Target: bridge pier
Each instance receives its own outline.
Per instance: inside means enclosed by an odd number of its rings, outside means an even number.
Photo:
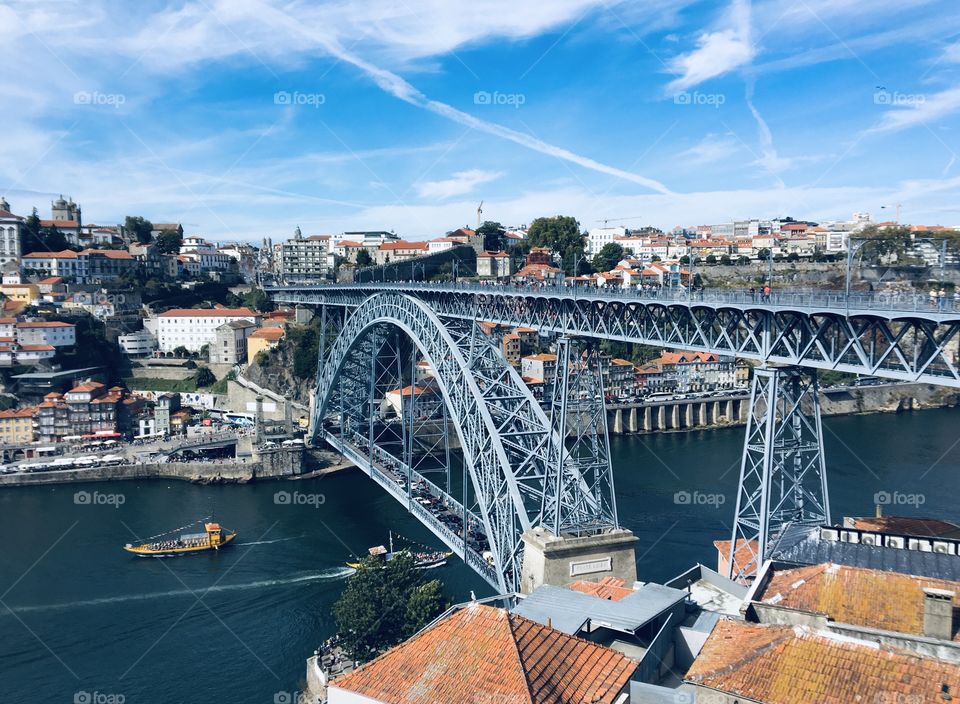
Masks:
[[[798,367],[776,368],[760,367],[754,371],[731,543],[728,554],[728,577],[744,582],[754,575],[768,554],[768,549],[788,525],[821,525],[830,523],[830,517],[817,376]]]
[[[630,530],[619,528],[609,529],[597,534],[582,536],[563,535],[558,537],[542,526],[523,532],[524,550],[520,586],[521,593],[530,594],[540,585],[564,586],[579,580],[596,581],[605,577],[621,578],[629,586],[637,580],[635,546],[637,539]]]

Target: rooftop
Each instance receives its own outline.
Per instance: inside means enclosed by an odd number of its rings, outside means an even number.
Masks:
[[[767,704],[843,704],[872,701],[912,701],[922,702],[945,701],[940,695],[944,684],[954,693],[960,691],[960,666],[936,659],[813,631],[802,627],[753,625],[737,621],[721,620],[708,638],[685,678],[688,682]]]
[[[754,597],[755,601],[784,608],[826,615],[836,622],[920,636],[924,635],[924,588],[932,588],[960,593],[960,582],[927,578],[856,567],[828,563],[789,569],[773,569],[770,581]],[[960,640],[960,634],[954,634],[954,640]],[[955,596],[954,607],[960,605]]]
[[[267,327],[265,328],[261,328],[250,335],[251,338],[262,339],[273,341],[278,341],[284,336],[284,331],[282,328],[272,327]]]
[[[960,539],[960,525],[939,519],[895,516],[882,516],[878,517],[856,517],[848,520],[857,529],[912,536],[956,539]]]
[[[637,665],[621,654],[597,644],[565,634],[504,610],[478,604],[471,604],[351,673],[332,681],[332,686],[391,704],[440,704],[470,701],[491,701],[537,704],[572,702],[612,703],[628,682]]]

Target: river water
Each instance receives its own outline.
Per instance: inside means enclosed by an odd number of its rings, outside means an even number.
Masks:
[[[344,585],[346,557],[384,541],[390,528],[414,540],[436,544],[424,528],[361,473],[353,471],[302,482],[201,486],[165,480],[7,489],[0,494],[0,702],[128,703],[221,702],[260,704],[280,702],[303,681],[304,658],[334,630],[330,608]],[[715,567],[713,540],[729,536],[743,435],[740,429],[612,438],[620,521],[637,534],[639,579],[664,580],[699,562]],[[960,521],[957,500],[960,455],[959,410],[941,410],[898,414],[825,419],[833,516],[872,514],[876,498],[893,502],[886,514],[929,515]],[[210,513],[212,506],[223,525],[240,531],[235,547],[217,554],[158,560],[137,559],[119,549],[124,543],[168,530]],[[456,560],[433,574],[443,579],[452,602],[491,592],[486,585]],[[87,491],[89,502],[76,503],[77,491]],[[290,501],[277,504],[274,494],[285,491]]]

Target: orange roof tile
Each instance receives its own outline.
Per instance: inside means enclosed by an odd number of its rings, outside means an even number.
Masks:
[[[36,407],[28,407],[20,409],[12,409],[0,411],[0,419],[24,418],[32,417],[36,411]]]
[[[571,636],[501,609],[473,603],[355,671],[332,681],[332,686],[391,704],[459,704],[466,701],[504,701],[529,704],[557,704],[568,702],[612,703],[628,682],[637,665],[620,653],[588,641]]]
[[[738,539],[736,549],[734,555],[734,569],[735,573],[746,567],[759,553],[759,547],[757,541],[747,541],[743,539]],[[720,555],[724,560],[728,558],[731,544],[731,540],[719,540],[713,542]],[[760,561],[758,557],[748,571],[746,576],[751,576],[757,571]]]
[[[283,328],[269,327],[267,328],[261,328],[257,330],[249,336],[250,338],[263,339],[271,341],[278,341],[284,336],[284,332]]]
[[[605,600],[618,601],[622,599],[633,592],[633,589],[624,586],[624,580],[612,577],[606,577],[597,582],[586,581],[580,580],[567,585],[570,589],[597,597]]]
[[[955,539],[960,538],[960,527],[955,523],[938,519],[928,518],[888,516],[878,517],[857,517],[853,519],[853,527],[857,529],[882,532],[921,537],[939,537]]]
[[[816,565],[774,571],[769,583],[755,597],[755,601],[773,603],[778,607],[826,615],[837,622],[915,635],[923,635],[925,588],[941,589],[960,594],[960,582],[920,577],[891,572],[825,563]],[[954,640],[960,640],[960,634],[954,634]],[[960,606],[955,595],[954,606]]]
[[[880,701],[881,696],[892,701],[940,701],[941,686],[946,685],[953,694],[960,690],[960,666],[938,659],[819,634],[801,627],[753,625],[724,619],[718,623],[685,678],[688,682],[767,704],[848,704],[852,702]]]
[[[72,328],[76,326],[74,324],[61,321],[37,321],[29,322],[25,321],[16,323],[16,328],[65,328],[67,327]]]

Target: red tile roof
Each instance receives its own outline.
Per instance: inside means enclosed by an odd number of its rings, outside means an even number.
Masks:
[[[947,538],[956,539],[960,538],[960,527],[955,523],[938,519],[928,518],[888,516],[878,517],[857,517],[853,519],[853,527],[857,529],[920,537]]]
[[[754,574],[762,561],[757,557],[759,553],[759,547],[757,541],[747,541],[743,539],[738,539],[736,549],[734,555],[734,574],[738,573],[742,569],[746,568],[750,561],[756,559],[747,572],[745,576],[750,576]],[[723,560],[727,560],[729,556],[729,552],[731,544],[731,540],[720,540],[714,541],[714,545]]]
[[[284,336],[284,330],[281,328],[261,328],[252,333],[249,338],[263,339],[271,341],[278,341]]]
[[[633,589],[624,586],[625,584],[622,579],[611,577],[605,577],[598,582],[584,581],[577,581],[567,585],[570,589],[597,597],[606,600],[619,601],[629,594],[633,593]]]
[[[774,571],[768,584],[755,596],[755,600],[784,608],[825,615],[836,622],[920,636],[924,634],[924,588],[930,588],[954,592],[954,608],[960,606],[956,596],[960,591],[960,582],[920,577],[891,572],[826,563],[817,565]],[[960,641],[960,632],[952,639]]]
[[[58,321],[36,321],[34,322],[18,322],[16,325],[17,328],[74,328],[75,324]]]
[[[42,227],[49,227],[80,228],[80,222],[72,220],[47,220],[41,219],[40,223]]]
[[[20,409],[12,409],[0,411],[0,419],[23,418],[28,418],[33,416],[36,412],[36,407],[27,407]]]
[[[752,625],[737,621],[723,620],[717,624],[684,679],[689,682],[740,697],[769,704],[849,704],[853,702],[898,701],[941,702],[941,688],[946,684],[954,697],[960,689],[960,666],[942,660],[814,632],[801,627]]]
[[[518,704],[612,703],[628,682],[637,665],[620,653],[493,607],[475,604],[463,609],[348,675],[333,680],[332,686],[391,704],[459,704],[470,701],[511,702]]]

